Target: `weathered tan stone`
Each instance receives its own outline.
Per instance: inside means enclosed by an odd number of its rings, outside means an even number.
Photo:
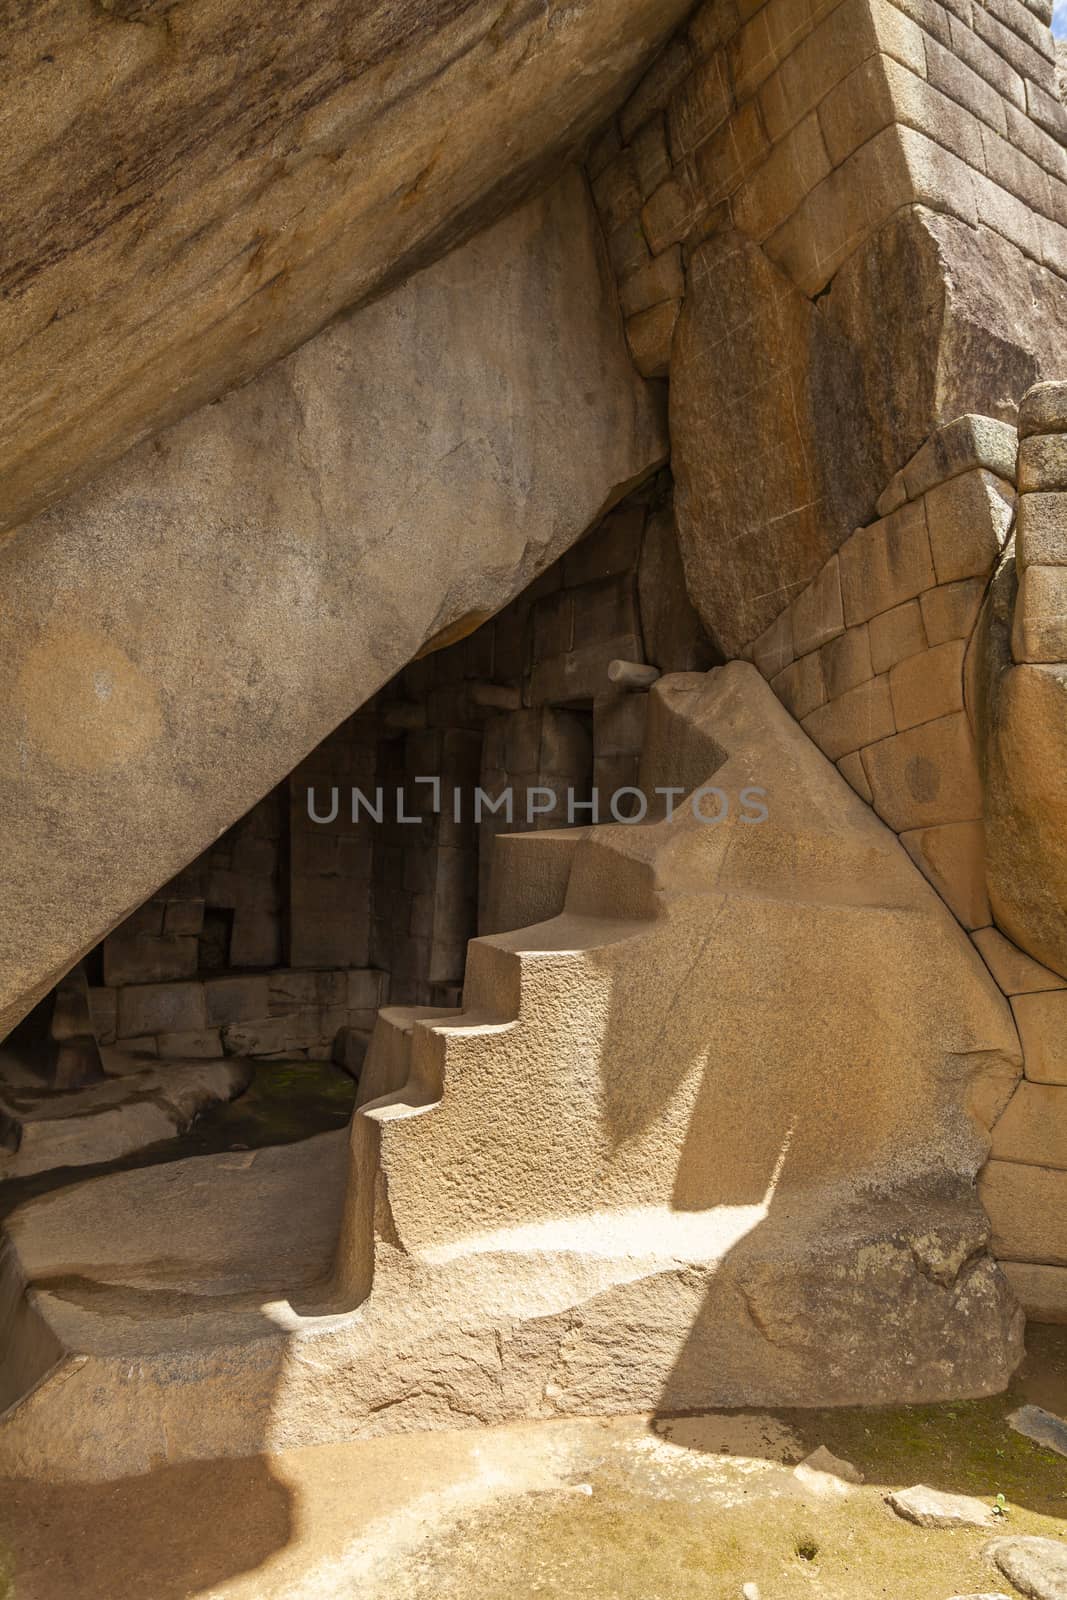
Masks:
[[[1000,1160],[990,1160],[980,1174],[978,1185],[979,1197],[993,1228],[992,1248],[996,1257],[1017,1261],[1030,1261],[1060,1266],[1067,1265],[1067,1172]]]
[[[851,625],[865,621],[916,596],[936,582],[931,557],[924,504],[920,501],[906,506],[866,528],[859,529],[843,544],[839,553],[841,568],[841,584],[846,624]]]
[[[1043,566],[1029,565],[1020,574],[1012,635],[1012,655],[1017,662],[1053,663],[1067,661],[1067,566]]]
[[[1046,992],[1022,993],[1012,997],[1011,1004],[1023,1049],[1026,1077],[1033,1082],[1067,1085],[1067,990],[1058,989]]]
[[[890,480],[885,490],[879,495],[875,508],[879,518],[887,516],[905,503],[908,497],[902,470],[898,470]]]
[[[740,107],[707,139],[697,147],[691,158],[694,180],[707,206],[714,207],[733,195],[747,176],[757,169],[767,156],[769,146],[756,101],[750,101]]]
[[[1055,1086],[1022,1081],[993,1129],[991,1158],[1067,1171],[1067,1086]]]
[[[890,1492],[886,1497],[888,1503],[900,1517],[922,1528],[932,1529],[966,1527],[993,1527],[998,1524],[989,1503],[975,1497],[945,1492],[918,1484],[903,1490]]]
[[[8,158],[0,411],[5,419],[0,527],[11,528],[134,443],[236,386],[316,333],[337,314],[374,295],[501,214],[595,131],[632,75],[686,13],[678,0],[574,4],[558,15],[531,9],[499,28],[499,6],[488,0],[458,8],[380,8],[350,13],[286,3],[249,12],[239,50],[234,48],[232,6],[208,0],[175,21],[169,6],[58,8],[37,0],[8,22],[2,95],[8,114],[22,123],[23,137]]]
[[[698,63],[671,97],[667,112],[667,123],[670,149],[674,162],[681,161],[725,120],[731,108],[731,89],[723,55],[718,52]]]
[[[956,639],[968,640],[974,628],[985,590],[985,581],[981,578],[973,578],[938,586],[923,593],[919,600],[926,637],[930,645],[934,646]]]
[[[674,34],[643,75],[620,113],[619,122],[623,140],[629,143],[637,130],[653,113],[664,110],[677,88],[693,65],[693,53],[684,34]]]
[[[803,720],[804,729],[829,759],[835,761],[844,755],[885,738],[893,732],[894,724],[888,676],[884,674],[859,685],[813,712]]]
[[[950,822],[974,821],[982,812],[982,791],[970,729],[965,714],[958,712],[888,738],[864,750],[864,766],[873,791],[875,808],[891,828],[900,831]]]
[[[1002,991],[1009,996],[1028,993],[1067,988],[1067,980],[1036,962],[1017,947],[994,927],[979,929],[972,937]]]
[[[17,1149],[0,1149],[0,1182],[60,1168],[89,1166],[116,1160],[183,1132],[201,1111],[242,1094],[252,1076],[249,1062],[175,1058],[161,1068],[149,1062],[127,1063],[125,1071],[65,1093],[20,1094],[17,1105],[3,1105],[8,1134],[17,1135]],[[11,1324],[9,1320],[2,1362],[11,1362]],[[122,1246],[114,1235],[109,1241],[111,1258]],[[136,1225],[128,1218],[126,1232],[134,1231]]]
[[[772,623],[786,604],[820,573],[842,529],[865,509],[871,486],[863,448],[847,443],[836,428],[819,429],[816,418],[828,391],[832,395],[840,379],[812,366],[812,340],[823,336],[811,307],[753,245],[730,231],[720,231],[697,249],[690,260],[687,293],[675,336],[670,391],[672,448],[679,536],[691,595],[707,630],[727,655],[734,655]],[[760,471],[752,471],[753,440],[774,437],[777,447],[761,456]],[[845,366],[843,348],[838,369],[842,383]]]
[[[860,752],[854,751],[840,758],[836,764],[843,777],[866,803],[871,804],[872,794],[864,769]]]
[[[663,672],[705,670],[716,659],[687,593],[684,570],[679,550],[672,505],[653,511],[645,526],[638,567],[638,591],[641,632],[647,659]]]
[[[138,450],[0,552],[6,605],[22,619],[0,641],[0,675],[8,709],[0,728],[0,790],[6,828],[0,923],[0,1032],[6,1031],[72,960],[217,837],[428,641],[449,628],[468,632],[538,574],[666,454],[657,400],[634,374],[602,270],[598,226],[581,176],[572,170],[542,196],[358,315],[337,324],[271,372]],[[204,692],[204,660],[212,660],[210,693]]]
[[[1017,481],[1020,492],[1042,491],[1067,491],[1067,436],[1061,433],[1029,436],[1020,442]]]
[[[1035,296],[1032,262],[1009,241],[913,202],[916,190],[907,183],[890,195],[892,215],[868,237],[871,175],[858,182],[853,212],[832,195],[808,231],[817,269],[812,294],[832,281],[813,309],[759,254],[723,230],[694,252],[672,365],[672,455],[677,481],[680,536],[695,604],[709,630],[728,655],[737,655],[818,572],[847,534],[873,517],[875,495],[941,424],[947,436],[910,464],[917,494],[952,475],[983,466],[1010,481],[1014,474],[1015,433],[999,419],[1038,377],[1059,377],[1067,335],[1067,283],[1046,272]],[[756,475],[750,469],[752,440],[776,439]],[[989,412],[984,424],[950,421]],[[841,257],[832,257],[840,231]]]
[[[924,626],[920,601],[910,600],[872,618],[868,628],[872,666],[875,672],[887,672],[899,662],[927,649],[929,642]]]
[[[988,858],[987,875],[996,923],[1019,947],[1047,967],[1067,976],[1067,731],[1067,667],[1056,665],[1012,665],[1010,642],[1016,595],[1014,562],[1003,561],[980,619],[973,651],[976,678],[974,695],[967,698],[974,710],[983,759]]]
[[[1040,1323],[1067,1324],[1067,1267],[1042,1265],[1003,1260],[1001,1267],[1016,1297],[1029,1320]]]
[[[176,982],[152,985],[129,986],[119,990],[117,1034],[119,1038],[179,1031],[195,1031],[203,1028],[207,1021],[203,986],[198,983]]]
[[[896,728],[901,731],[963,709],[963,666],[965,641],[955,640],[929,649],[897,663],[890,671],[889,678]]]
[[[915,863],[929,880],[964,927],[970,930],[987,926],[991,914],[985,882],[984,830],[980,821],[950,823],[901,833],[901,839]]]
[[[944,584],[975,576],[989,576],[1006,541],[1013,516],[1015,497],[1011,485],[982,468],[954,476],[946,482],[932,487],[925,495],[926,517],[937,583]]]
[[[680,301],[665,301],[628,318],[626,325],[626,337],[635,365],[643,377],[650,378],[667,376],[671,359],[672,338],[680,310]]]
[[[209,979],[204,984],[204,991],[207,1023],[214,1025],[263,1018],[269,1014],[271,996],[267,976],[221,977]]]
[[[771,680],[771,686],[793,716],[800,720],[827,701],[827,691],[824,679],[821,659],[818,651],[812,651],[791,664]]]
[[[702,204],[696,200],[688,187],[675,172],[660,185],[649,198],[641,212],[641,221],[649,249],[655,254],[660,254],[678,242],[686,239],[701,214]]]
[[[162,1060],[210,1060],[223,1057],[224,1052],[219,1028],[208,1028],[185,1031],[158,1033],[155,1037],[157,1057]]]
[[[643,200],[647,200],[651,195],[670,174],[671,164],[666,138],[665,122],[662,113],[656,112],[635,132],[631,146],[636,173]]]
[[[607,165],[593,184],[593,198],[606,230],[610,233],[635,216],[641,208],[642,200],[632,153],[629,149],[624,149]]]
[[[742,183],[732,203],[732,214],[736,225],[741,232],[761,243],[795,212],[803,200],[831,170],[831,163],[823,141],[817,116],[811,114],[789,132],[772,148],[765,161]]]
[[[1016,431],[1010,424],[991,417],[972,413],[960,416],[938,429],[905,466],[903,470],[909,497],[914,498],[924,494],[936,485],[975,469],[984,469],[1005,482],[1013,482],[1015,478],[1018,443]]]
[[[828,698],[834,698],[855,687],[874,675],[868,625],[860,623],[823,645],[821,652],[824,677]]]
[[[1030,566],[1067,566],[1067,493],[1029,493],[1019,497],[1016,533],[1016,560],[1020,571]]]
[[[765,678],[773,678],[795,659],[792,631],[792,609],[786,608],[754,642],[752,648],[753,661]]]
[[[624,316],[628,317],[669,300],[680,302],[684,294],[685,284],[680,248],[675,246],[656,257],[620,284],[620,300]]]
[[[1020,439],[1035,434],[1049,434],[1067,431],[1067,382],[1059,380],[1045,382],[1034,386],[1023,396],[1019,408],[1018,427]]]
[[[843,632],[844,627],[838,557],[834,555],[826,564],[813,582],[792,602],[794,650],[798,656],[807,654]]]

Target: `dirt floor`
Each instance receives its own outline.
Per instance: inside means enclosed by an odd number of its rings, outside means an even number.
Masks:
[[[982,1530],[923,1531],[898,1519],[883,1501],[888,1489],[918,1483],[1006,1502],[1005,1531],[1067,1539],[1067,1459],[1036,1446],[1007,1428],[1004,1416],[1024,1399],[1067,1416],[1067,1329],[1032,1328],[1027,1361],[1005,1397],[929,1407],[540,1422],[490,1430],[413,1435],[302,1450],[284,1456],[189,1465],[105,1485],[60,1488],[0,1482],[0,1530],[8,1576],[0,1579],[1,1600],[356,1600],[730,1600],[754,1582],[763,1600],[931,1600],[1008,1589],[981,1552],[990,1535]],[[791,1466],[820,1443],[859,1466],[867,1482],[843,1498],[819,1497],[797,1483]]]

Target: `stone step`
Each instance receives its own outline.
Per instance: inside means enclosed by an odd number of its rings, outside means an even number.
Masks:
[[[150,1065],[70,1091],[7,1088],[0,1105],[0,1179],[22,1177],[62,1167],[92,1165],[120,1158],[184,1131],[200,1113],[215,1104],[234,1099],[246,1089],[253,1073],[250,1061],[233,1056],[224,1060],[174,1061]]]

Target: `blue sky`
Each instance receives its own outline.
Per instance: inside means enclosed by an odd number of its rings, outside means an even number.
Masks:
[[[1052,28],[1054,34],[1060,38],[1067,38],[1067,0],[1056,0],[1053,13]]]

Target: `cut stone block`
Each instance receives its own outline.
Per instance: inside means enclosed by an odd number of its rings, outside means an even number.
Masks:
[[[629,317],[625,325],[627,342],[637,370],[646,378],[666,377],[669,371],[673,334],[681,307],[680,300],[667,300]]]
[[[982,468],[961,474],[930,489],[925,496],[927,524],[937,583],[943,584],[976,576],[988,576],[1007,539],[1014,510],[1015,496],[1013,486]]]
[[[126,1039],[141,1035],[200,1030],[206,1026],[207,1019],[203,984],[180,982],[178,983],[131,986],[120,989],[118,997],[118,1014],[117,1033],[119,1038]]]
[[[875,808],[887,823],[898,832],[919,827],[931,827],[941,823],[973,821],[982,814],[982,791],[972,737],[965,713],[959,712],[913,728],[863,750],[864,766],[872,788]]]
[[[903,470],[908,493],[911,499],[924,494],[935,485],[975,468],[985,468],[1008,483],[1015,479],[1018,441],[1015,429],[1009,424],[984,416],[964,415],[941,427],[916,453]]]
[[[1030,388],[1020,402],[1018,424],[1020,439],[1035,434],[1043,434],[1067,432],[1067,382],[1059,380],[1039,383]]]
[[[992,1250],[996,1258],[1063,1266],[1067,1264],[1067,1172],[994,1159],[987,1162],[979,1177],[978,1186],[979,1197],[993,1229]]]
[[[827,690],[823,673],[822,661],[818,650],[812,650],[809,654],[802,656],[771,680],[771,686],[793,716],[800,720],[827,701]]]
[[[628,318],[667,301],[680,302],[685,292],[685,282],[680,246],[675,245],[640,267],[620,284],[619,295],[624,316]]]
[[[870,619],[869,635],[872,669],[877,673],[888,671],[899,662],[927,648],[928,639],[925,631],[920,603],[915,600],[910,600]]]
[[[839,759],[837,763],[838,770],[855,791],[870,805],[872,799],[872,794],[863,766],[861,752],[854,751]]]
[[[117,1015],[117,990],[109,987],[96,986],[89,988],[89,1003],[93,1032],[100,1044],[113,1044],[116,1037]]]
[[[164,922],[164,930],[167,934],[200,936],[203,926],[205,904],[202,899],[168,901],[166,908]]]
[[[1025,1075],[1031,1081],[1049,1084],[1067,1084],[1067,988],[1045,992],[1019,994],[1011,998],[1011,1004],[1023,1049]]]
[[[1020,576],[1012,632],[1012,654],[1017,663],[1056,663],[1067,661],[1067,566],[1027,566]]]
[[[1067,1087],[1033,1083],[1024,1079],[1017,1087],[1006,1109],[995,1125],[990,1155],[997,1159],[1067,1171]]]
[[[204,984],[204,990],[207,1020],[212,1026],[267,1017],[270,1009],[270,987],[266,976],[209,978]]]
[[[157,1054],[159,1058],[173,1060],[180,1059],[193,1060],[221,1058],[224,1053],[219,1028],[208,1029],[186,1032],[161,1033],[156,1036]]]
[[[850,626],[867,620],[918,595],[936,582],[927,531],[924,505],[921,501],[903,507],[880,521],[856,531],[841,547],[839,554],[845,623]]]
[[[1018,487],[1020,492],[1041,491],[1067,491],[1067,434],[1034,435],[1021,441],[1019,448],[1018,473]]]
[[[819,708],[803,719],[802,726],[829,759],[835,761],[844,755],[884,738],[893,731],[894,725],[888,675],[883,675],[866,682]]]
[[[981,578],[969,578],[961,581],[940,585],[923,593],[919,600],[926,637],[932,647],[954,639],[969,639],[974,627],[985,591],[985,581]]]
[[[823,645],[821,652],[824,681],[828,698],[835,698],[874,676],[868,624],[861,624],[847,630],[834,639]]]
[[[983,927],[973,935],[974,941],[999,986],[1008,996],[1067,988],[1067,980],[1035,961],[1016,946],[994,927]]]
[[[929,880],[964,927],[970,930],[989,924],[991,914],[985,880],[984,828],[980,821],[945,824],[929,828],[901,832],[901,839],[915,863]]]
[[[792,629],[792,612],[787,607],[754,642],[752,648],[752,658],[755,665],[765,678],[772,679],[795,659]]]
[[[1067,566],[1067,493],[1046,493],[1034,492],[1019,496],[1016,536],[1016,560],[1020,570],[1032,566]]]
[[[963,664],[965,643],[961,640],[947,643],[912,656],[894,666],[889,675],[890,686],[897,729],[901,731],[963,709]]]
[[[104,944],[104,978],[107,985],[113,987],[135,984],[161,983],[193,977],[197,971],[198,945],[196,937],[176,934],[128,934],[122,931],[106,937]]]
[[[373,969],[359,969],[348,971],[345,1003],[349,1008],[371,1010],[375,1010],[385,1002],[388,977],[386,972]]]
[[[843,632],[844,627],[838,557],[835,555],[823,568],[817,577],[792,603],[792,618],[793,647],[797,657],[802,657]]]
[[[879,497],[876,503],[876,511],[879,518],[883,518],[900,507],[907,501],[908,497],[903,471],[897,471]]]
[[[1029,1320],[1040,1323],[1067,1324],[1067,1267],[1001,1260],[1000,1266]]]

